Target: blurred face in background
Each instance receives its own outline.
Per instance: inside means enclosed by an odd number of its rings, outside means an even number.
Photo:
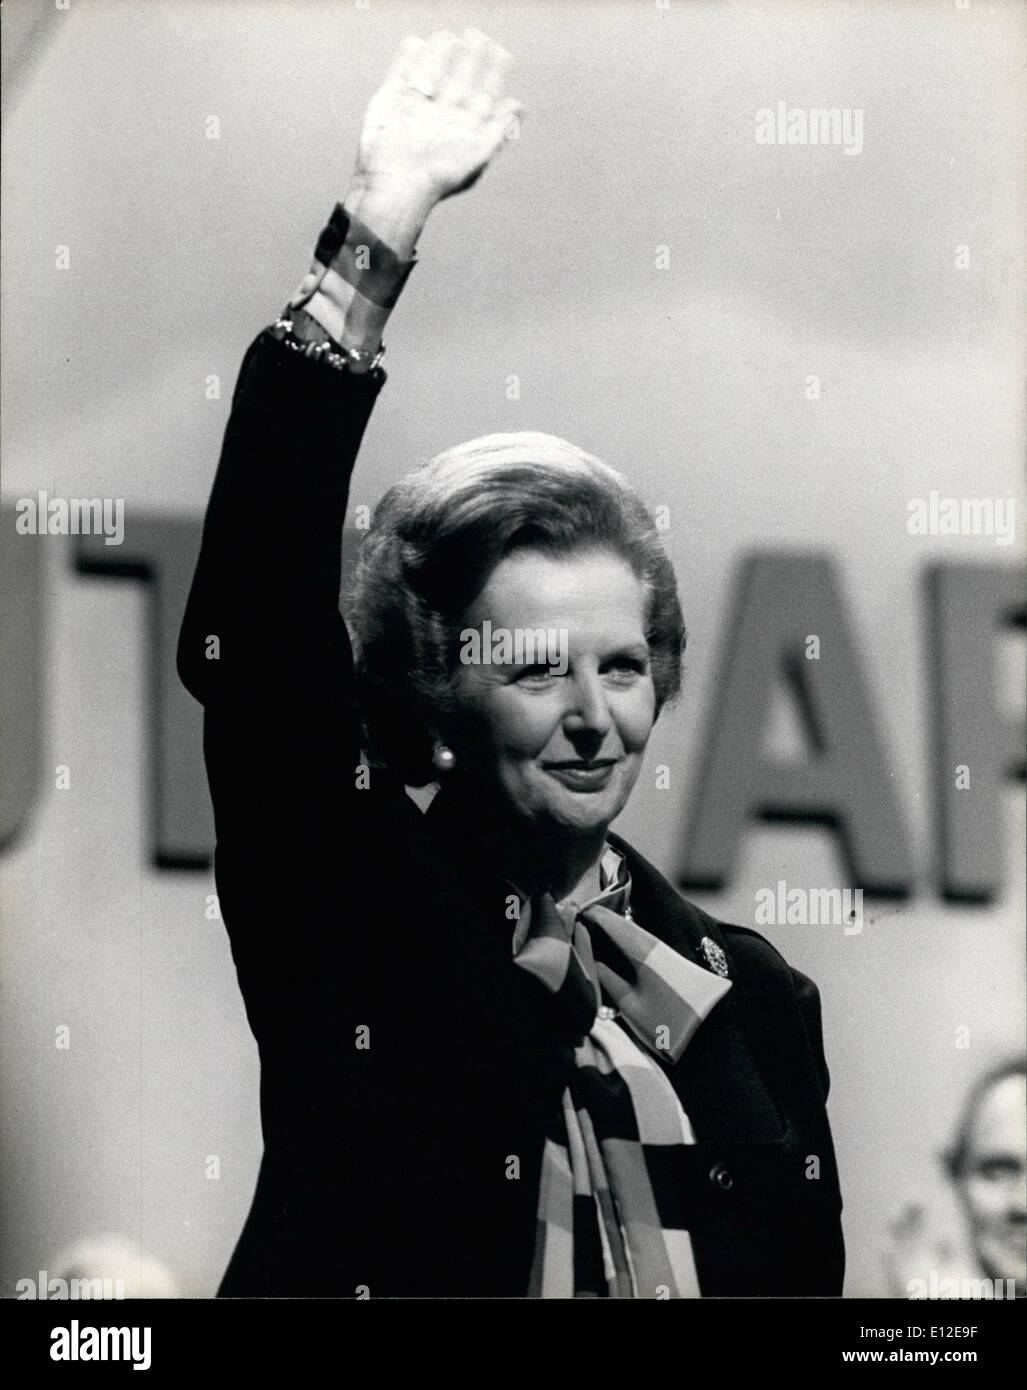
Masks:
[[[987,1278],[1016,1280],[1018,1294],[1023,1294],[1027,1275],[1027,1077],[1014,1075],[995,1082],[980,1102],[969,1135],[965,1160],[957,1180],[957,1189],[970,1223],[970,1232],[977,1257]]]

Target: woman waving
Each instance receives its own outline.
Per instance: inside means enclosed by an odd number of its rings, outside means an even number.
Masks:
[[[566,441],[538,433],[493,434],[449,449],[394,485],[380,502],[361,552],[347,628],[339,612],[340,552],[350,472],[384,378],[380,337],[411,268],[420,229],[438,201],[472,187],[520,113],[502,91],[508,56],[481,33],[408,39],[368,110],[352,187],[319,239],[311,270],[282,314],[250,347],[240,373],[179,648],[180,675],[205,708],[205,749],[217,829],[216,881],[250,1023],[260,1050],[264,1153],[254,1204],[220,1291],[223,1295],[659,1297],[841,1293],[843,1255],[817,990],[756,933],[718,923],[691,904],[610,827],[630,797],[655,720],[678,692],[685,634],[673,572],[648,510],[618,471]]]

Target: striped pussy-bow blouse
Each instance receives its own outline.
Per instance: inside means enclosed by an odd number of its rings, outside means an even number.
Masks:
[[[602,892],[581,907],[569,902],[560,909],[549,894],[522,895],[513,942],[514,961],[545,984],[580,1030],[575,1072],[546,1138],[540,1186],[535,1250],[529,1297],[697,1297],[700,1292],[687,1224],[685,1195],[675,1177],[679,1146],[695,1143],[693,1131],[665,1069],[680,1059],[695,1031],[730,988],[730,981],[685,959],[631,918],[631,882],[623,856],[607,845],[601,864]]]

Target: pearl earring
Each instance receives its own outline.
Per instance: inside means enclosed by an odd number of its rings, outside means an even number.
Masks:
[[[440,744],[435,747],[432,757],[433,764],[437,771],[444,773],[452,771],[456,764],[456,755],[451,749],[444,745]]]

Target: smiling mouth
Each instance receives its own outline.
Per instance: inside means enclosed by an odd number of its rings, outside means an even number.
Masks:
[[[614,766],[617,760],[613,759],[579,760],[580,759],[557,762],[551,762],[544,764],[548,771],[563,771],[568,770],[589,772]]]
[[[590,791],[603,789],[609,781],[618,759],[598,759],[589,761],[585,760],[571,760],[544,764],[545,770],[565,787],[573,790]]]

